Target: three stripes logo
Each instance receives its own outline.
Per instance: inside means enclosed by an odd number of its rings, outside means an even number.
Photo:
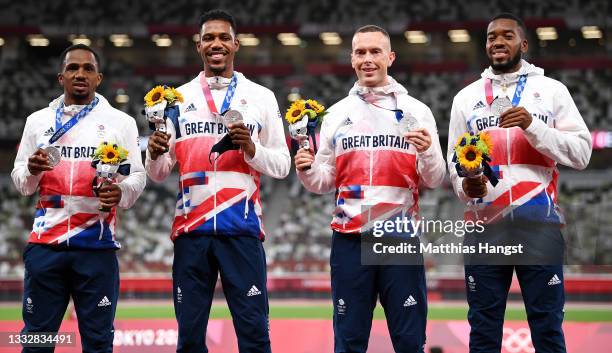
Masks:
[[[109,306],[111,305],[111,301],[106,297],[108,296],[104,296],[101,300],[98,305],[98,307],[102,307]]]
[[[472,110],[475,110],[485,108],[485,106],[482,101],[479,101],[473,108]]]
[[[51,127],[49,129],[44,132],[43,136],[52,136],[54,133],[54,129],[55,128]]]
[[[403,306],[406,307],[412,306],[417,304],[417,302],[413,297],[411,294],[405,301]]]
[[[554,274],[554,276],[549,280],[548,284],[549,286],[556,285],[560,284],[561,282],[561,281],[557,275],[558,274]]]
[[[247,294],[247,296],[251,297],[252,296],[261,295],[261,292],[254,284],[250,289]]]
[[[184,113],[186,113],[192,111],[196,111],[197,109],[193,103],[190,104],[190,105],[185,108]]]

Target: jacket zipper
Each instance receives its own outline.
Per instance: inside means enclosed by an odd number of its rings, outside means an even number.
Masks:
[[[217,158],[215,158],[214,163],[213,180],[214,178],[213,187],[213,198],[214,202],[213,215],[213,229],[215,235],[217,232],[216,211],[217,213],[217,196],[216,198],[217,190],[216,172],[217,168]]]
[[[74,169],[74,161],[71,161],[70,178],[69,197],[66,203],[67,213],[68,217],[67,230],[67,245],[69,248],[69,244],[71,229],[71,202],[73,181]]]

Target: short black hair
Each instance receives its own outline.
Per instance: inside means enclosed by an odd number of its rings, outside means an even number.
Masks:
[[[520,29],[521,29],[523,36],[523,38],[526,38],[527,32],[526,26],[525,25],[522,19],[515,15],[511,13],[501,13],[493,17],[490,22],[492,22],[499,19],[509,19],[515,21]]]
[[[99,72],[101,66],[100,62],[100,58],[98,54],[90,47],[88,45],[82,44],[74,44],[64,49],[60,55],[60,68],[63,68],[67,54],[72,51],[77,50],[85,50],[90,52],[94,55],[98,69]]]
[[[214,9],[204,13],[199,20],[199,25],[198,32],[202,33],[201,32],[203,24],[211,20],[221,20],[229,23],[235,35],[237,34],[237,28],[235,18],[231,14],[226,11],[219,9]]]
[[[387,31],[381,27],[380,27],[376,25],[366,25],[357,29],[354,34],[355,35],[358,33],[378,32],[384,34],[387,38],[391,38],[390,37]]]

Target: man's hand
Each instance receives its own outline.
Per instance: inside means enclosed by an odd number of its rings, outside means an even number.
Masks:
[[[148,144],[148,149],[150,153],[152,160],[156,160],[159,156],[169,151],[169,140],[171,135],[169,134],[158,131],[156,131],[149,137]]]
[[[30,174],[35,175],[39,175],[41,172],[54,170],[52,169],[54,168],[49,165],[48,154],[47,152],[40,148],[30,157],[29,157],[27,166]]]
[[[431,136],[428,131],[424,128],[419,128],[412,131],[408,132],[404,135],[408,142],[412,144],[416,147],[418,153],[424,152],[431,146],[432,142]]]
[[[249,129],[245,125],[242,122],[238,123],[228,124],[229,134],[233,144],[240,146],[247,155],[251,158],[255,156],[256,147],[251,138]]]
[[[479,177],[473,178],[465,177],[463,178],[462,185],[463,190],[468,197],[473,198],[481,198],[486,196],[488,192],[486,184],[488,179],[483,175]]]
[[[311,166],[314,161],[314,154],[311,150],[307,150],[303,148],[300,148],[296,154],[295,157],[295,161],[294,159],[295,166],[298,171],[304,171],[311,167]]]
[[[103,183],[101,187],[98,190],[98,195],[100,203],[100,208],[110,209],[118,205],[121,199],[122,195],[121,190],[117,184]]]
[[[500,115],[499,122],[499,127],[504,128],[510,128],[515,126],[519,126],[524,130],[528,128],[532,121],[532,117],[530,113],[523,107],[518,106],[509,109]]]

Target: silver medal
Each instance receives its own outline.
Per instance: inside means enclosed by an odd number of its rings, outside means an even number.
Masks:
[[[491,105],[491,109],[492,113],[496,116],[499,116],[506,111],[511,108],[512,108],[512,103],[509,98],[504,96],[505,97],[498,97],[494,100],[493,101]]]
[[[419,128],[419,123],[415,117],[408,113],[399,121],[398,125],[399,131],[401,135],[404,135],[409,132]]]
[[[59,149],[53,146],[49,146],[45,148],[44,149],[48,156],[48,160],[49,164],[51,167],[55,167],[59,163],[61,159],[61,155]]]
[[[222,117],[223,123],[225,126],[229,128],[229,124],[241,123],[243,121],[243,117],[241,113],[239,111],[235,110],[228,110]]]

